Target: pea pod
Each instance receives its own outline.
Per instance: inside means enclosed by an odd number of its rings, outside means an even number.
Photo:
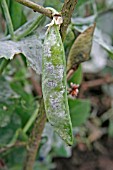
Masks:
[[[69,112],[68,103],[67,93],[66,80],[66,64],[64,50],[63,44],[61,38],[59,31],[59,26],[54,23],[48,30],[45,37],[43,48],[42,70],[42,89],[45,107],[47,117],[50,123],[54,128],[55,130],[67,144],[72,145],[72,126]]]

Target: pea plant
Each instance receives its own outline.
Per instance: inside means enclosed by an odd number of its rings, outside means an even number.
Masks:
[[[112,47],[109,46],[101,41],[98,41],[98,37],[94,37],[96,12],[93,18],[85,28],[78,26],[70,20],[76,16],[76,11],[85,1],[78,0],[50,1],[40,1],[40,6],[35,2],[28,0],[1,0],[0,3],[1,30],[0,41],[0,117],[0,151],[1,155],[0,162],[3,162],[0,165],[2,169],[14,169],[18,170],[22,169],[26,170],[41,169],[51,169],[55,167],[51,162],[52,156],[70,156],[71,148],[69,147],[75,143],[73,128],[81,126],[86,121],[89,116],[90,110],[90,102],[87,100],[81,100],[77,98],[78,93],[78,89],[82,80],[82,70],[81,63],[85,61],[89,60],[93,39],[98,42],[110,53],[112,53]],[[50,150],[54,150],[53,155],[49,155]],[[8,160],[8,163],[5,164],[3,160]],[[39,160],[45,160],[42,164]]]

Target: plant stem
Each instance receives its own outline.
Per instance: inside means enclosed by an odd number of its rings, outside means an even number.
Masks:
[[[39,26],[41,22],[44,18],[44,15],[40,15],[40,17],[39,15],[35,21],[34,19],[34,22],[23,32],[21,32],[23,33],[17,36],[16,35],[16,39],[17,41],[31,33],[35,28]]]
[[[8,7],[6,1],[7,0],[1,0],[1,4],[4,12],[5,18],[7,23],[8,29],[12,39],[14,40],[15,36],[14,35],[14,30],[13,26],[9,12]]]
[[[2,153],[9,150],[10,149],[15,148],[13,147],[17,147],[26,146],[26,142],[17,142],[11,145],[7,145],[1,148],[0,149],[0,153]]]
[[[46,119],[46,117],[45,112],[43,99],[40,99],[40,105],[38,113],[36,120],[34,124],[34,126],[31,133],[30,140],[29,139],[27,154],[23,170],[33,170],[33,168],[37,152],[37,150],[38,150],[41,139],[41,136],[45,125]]]
[[[9,64],[10,60],[3,59],[3,60],[0,65],[0,75],[1,75],[8,64]]]
[[[23,133],[26,133],[31,126],[35,120],[37,116],[39,108],[38,106],[35,111],[28,121],[23,129]]]
[[[22,130],[21,128],[19,129],[17,129],[13,137],[8,145],[9,146],[14,145],[19,135]]]
[[[63,18],[63,23],[62,23],[60,31],[61,33],[62,40],[66,39],[65,38],[67,29],[69,24],[70,24],[72,15],[75,7],[77,3],[77,0],[65,0],[64,3],[61,13]]]
[[[52,17],[52,14],[50,10],[45,8],[44,7],[39,5],[35,3],[30,1],[31,0],[15,0],[18,2],[32,9],[37,12],[42,13],[44,15],[45,15],[50,18]]]
[[[13,26],[9,12],[8,7],[6,1],[7,0],[1,0],[1,4],[4,12],[5,17],[9,32],[11,36],[11,39],[14,40],[15,40],[14,30]],[[0,75],[1,75],[6,67],[10,62],[10,60],[3,59],[2,63],[0,65]]]

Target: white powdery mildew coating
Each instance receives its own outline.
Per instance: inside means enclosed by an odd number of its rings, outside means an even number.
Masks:
[[[61,128],[65,129],[62,131],[58,128],[56,128],[54,129],[58,132],[57,133],[61,135],[64,140],[68,141],[72,141],[72,139],[70,135],[69,136],[70,131],[66,131],[68,130],[62,126],[59,128]]]
[[[45,68],[45,75],[44,86],[47,87],[48,91],[47,89],[45,94],[46,98],[46,102],[48,102],[47,112],[49,113],[48,116],[51,121],[51,124],[59,124],[59,119],[62,121],[63,120],[59,118],[62,118],[66,119],[65,114],[66,116],[66,110],[65,106],[64,95],[66,88],[63,83],[64,71],[64,67],[61,63],[55,66],[53,64],[51,59],[48,63],[46,61]],[[52,35],[45,43],[44,52],[44,56],[48,58],[52,58],[53,57],[51,53],[51,47],[55,45],[59,47],[59,50],[61,50],[60,47],[61,49],[59,42],[56,41],[56,37],[54,33],[54,31],[52,31]],[[52,92],[52,96],[50,95]],[[49,79],[48,77],[49,74]],[[56,90],[57,87],[57,92]]]
[[[44,43],[44,47],[43,66],[44,70],[42,78],[43,82],[43,86],[42,87],[44,99],[46,114],[47,112],[47,117],[49,121],[54,127],[55,131],[68,143],[71,143],[72,139],[71,133],[71,123],[69,115],[68,101],[66,97],[66,82],[65,78],[66,76],[65,69],[66,69],[64,52],[62,44],[62,40],[60,38],[59,34],[55,33],[56,29],[55,27],[53,28],[49,28],[52,30],[46,34],[46,38]]]
[[[48,40],[45,42],[44,49],[43,53],[45,54],[43,55],[49,57],[47,58],[51,57],[51,47],[55,45],[56,43],[56,36],[54,30],[52,30],[51,35],[52,36],[48,36]],[[60,45],[58,44],[57,44],[58,46]]]
[[[51,62],[47,62],[49,63],[45,63],[47,64],[45,65],[47,70],[47,73],[52,74],[54,73],[54,67],[52,63]]]
[[[57,78],[61,81],[62,81],[64,74],[64,66],[63,65],[60,65],[56,66],[56,72],[57,74],[55,76],[56,80]]]
[[[44,46],[44,52],[43,50],[44,56],[51,57],[51,48],[49,43],[45,43],[47,44]]]
[[[55,114],[56,118],[57,118],[61,117],[65,119],[66,109],[64,104],[65,100],[64,102],[64,96],[63,95],[65,91],[65,89],[63,88],[61,89],[57,92],[53,92],[51,96],[48,92],[48,99],[50,103],[49,107],[48,108],[49,113],[51,109],[52,111],[52,116],[54,117]]]
[[[55,32],[52,28],[51,32],[51,36],[48,37],[48,41],[52,47],[53,46],[56,44],[57,45],[60,45],[56,43],[56,39],[57,41]]]
[[[47,83],[47,84],[49,88],[53,88],[57,87],[57,82],[56,82],[53,80],[49,80]]]

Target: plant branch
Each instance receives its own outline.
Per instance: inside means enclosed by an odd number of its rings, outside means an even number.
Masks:
[[[0,153],[2,153],[6,151],[15,147],[17,147],[26,146],[26,142],[18,142],[17,140],[17,142],[11,145],[3,146],[5,147],[0,148]]]
[[[13,26],[9,12],[8,7],[6,1],[7,0],[1,0],[1,4],[4,12],[5,18],[7,23],[8,29],[12,39],[14,40],[14,36],[15,38],[14,34],[14,30]]]
[[[34,124],[34,126],[31,133],[30,140],[29,139],[27,154],[24,167],[23,169],[26,170],[33,170],[33,168],[37,152],[37,150],[38,150],[41,139],[41,136],[45,125],[46,119],[46,117],[45,112],[43,99],[41,99],[40,102],[40,106],[38,114],[36,120]]]
[[[79,98],[83,98],[83,96],[84,92],[88,90],[90,88],[96,87],[97,86],[101,86],[101,85],[113,83],[113,77],[111,75],[107,75],[99,79],[87,81],[88,82],[83,82],[81,85],[79,96]]]
[[[37,96],[42,97],[42,91],[40,83],[36,81],[38,80],[35,79],[35,72],[31,69],[30,68],[30,73],[31,75],[29,79],[31,82],[33,86],[33,89],[37,95]]]
[[[68,73],[67,71],[67,79],[68,81],[77,69],[78,69],[79,65],[80,64],[76,64],[73,69],[70,69]]]
[[[30,118],[26,124],[22,131],[24,132],[22,133],[26,133],[29,129],[35,120],[37,116],[39,108],[39,106],[38,106],[35,111]]]
[[[83,82],[82,86],[84,90],[86,90],[93,87],[100,86],[106,84],[108,84],[113,83],[113,77],[111,75],[107,75],[99,79],[95,80],[91,80],[87,82]]]
[[[31,33],[35,28],[36,30],[36,27],[38,27],[44,18],[44,15],[40,15],[40,17],[39,15],[35,21],[34,19],[34,22],[29,26],[27,26],[29,27],[22,32],[22,33],[16,36],[16,40],[18,41],[22,38],[26,36]]]
[[[14,30],[13,26],[9,12],[8,7],[6,1],[7,0],[1,0],[1,3],[5,17],[8,29],[12,40],[15,40]],[[3,59],[3,60],[0,65],[0,75],[1,75],[6,67],[10,62],[10,60]]]
[[[66,39],[65,38],[67,29],[69,24],[70,24],[72,15],[75,7],[77,3],[77,0],[65,0],[64,3],[61,13],[63,18],[63,23],[62,23],[60,31],[61,33],[62,40]]]
[[[18,2],[34,10],[35,11],[47,16],[47,17],[52,18],[52,15],[51,10],[44,8],[44,7],[37,4],[29,0],[15,0]]]

